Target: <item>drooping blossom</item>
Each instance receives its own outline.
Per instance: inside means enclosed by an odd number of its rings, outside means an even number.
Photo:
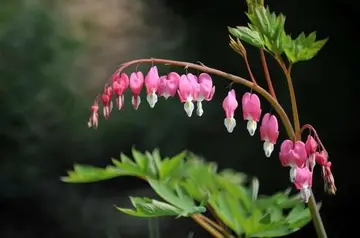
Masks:
[[[136,71],[138,72],[133,72],[130,76],[130,80],[129,85],[130,83],[130,88],[133,94],[132,99],[132,104],[135,110],[137,110],[141,102],[141,100],[140,93],[144,83],[144,76],[142,72],[140,71]]]
[[[300,190],[301,197],[303,200],[303,201],[307,203],[311,195],[312,179],[312,173],[307,166],[303,167],[304,168],[297,167],[293,170],[294,184],[297,189]]]
[[[96,129],[98,126],[98,116],[99,118],[98,113],[99,107],[97,102],[96,102],[92,105],[91,110],[91,114],[88,122],[88,126],[89,128],[92,127]]]
[[[243,119],[248,121],[247,124],[247,129],[250,135],[252,136],[254,135],[257,128],[257,123],[260,119],[261,111],[260,99],[259,98],[256,94],[253,94],[248,92],[243,95],[242,99]]]
[[[236,95],[234,89],[230,90],[232,91],[229,91],[227,96],[223,101],[222,106],[225,112],[226,117],[224,120],[224,124],[227,129],[228,133],[232,133],[236,125],[236,121],[234,118],[234,113],[238,106],[238,102],[236,98]]]
[[[291,167],[296,167],[294,166],[300,167],[304,167],[305,163],[307,159],[307,155],[305,147],[305,144],[301,141],[297,141],[294,143],[290,140],[284,140],[281,145],[280,150],[279,156],[281,163],[284,167],[290,166]]]
[[[157,92],[160,82],[160,76],[159,78],[158,70],[156,66],[152,66],[154,67],[151,67],[148,73],[145,77],[145,84],[147,96],[147,100],[151,108],[154,108],[158,100]]]
[[[189,117],[191,117],[194,109],[194,106],[193,101],[197,100],[198,90],[199,92],[199,86],[196,81],[198,81],[197,80],[194,75],[189,73],[189,74],[185,75],[181,75],[179,83],[178,96],[179,94],[180,101],[184,103],[184,109],[188,116]]]
[[[113,90],[112,92],[112,87],[106,87],[104,90],[102,95],[101,96],[101,100],[103,104],[103,114],[105,118],[105,119],[109,119],[110,115],[111,112],[113,107],[113,104],[112,99],[111,101]]]
[[[318,163],[321,166],[326,166],[328,162],[328,154],[326,150],[323,150],[319,152],[316,152],[314,158],[315,156],[315,160],[317,164]]]
[[[165,76],[161,76],[157,92],[159,96],[161,96],[165,98],[166,99],[168,99],[168,97],[172,97],[176,94],[179,84],[180,79],[180,75],[178,73],[174,72],[170,72],[169,74]]]
[[[116,95],[116,103],[119,110],[123,108],[125,99],[124,97],[124,93],[127,88],[128,88],[129,84],[129,78],[127,74],[123,73],[122,72],[120,76],[118,73],[115,73],[112,77],[112,82],[113,80],[112,87],[113,91]]]
[[[325,166],[322,167],[322,173],[324,181],[324,189],[328,194],[335,195],[337,188],[336,189],[334,178],[331,171],[331,162],[327,162]]]
[[[312,171],[316,164],[315,159],[316,152],[318,147],[318,144],[314,138],[310,135],[309,134],[305,143],[305,146],[308,158],[308,165],[311,171]]]
[[[199,91],[197,99],[197,109],[196,111],[198,116],[202,116],[204,111],[203,110],[202,105],[202,101],[204,100],[208,101],[212,100],[213,96],[215,92],[215,86],[213,86],[213,82],[211,77],[209,74],[205,73],[201,73],[198,78],[199,87]]]
[[[264,141],[263,147],[266,157],[270,157],[274,149],[274,145],[276,144],[279,134],[278,126],[278,122],[277,118],[269,113],[267,113],[263,116],[260,128],[260,136],[262,141]]]

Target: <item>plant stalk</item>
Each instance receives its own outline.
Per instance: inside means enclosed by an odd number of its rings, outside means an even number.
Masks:
[[[120,73],[127,68],[133,65],[137,65],[143,63],[148,63],[152,64],[156,63],[160,64],[177,66],[186,68],[190,68],[207,73],[219,76],[227,79],[236,83],[239,83],[255,91],[264,97],[272,106],[279,116],[283,124],[290,139],[296,140],[296,135],[291,123],[286,113],[282,107],[271,94],[261,87],[244,78],[221,71],[201,64],[201,65],[188,62],[171,60],[154,58],[148,59],[139,59],[127,62],[123,64],[118,68],[117,73]],[[323,225],[318,209],[317,209],[314,195],[312,193],[308,204],[316,231],[319,238],[327,238],[326,232]],[[289,87],[290,91],[291,102],[293,110],[293,114],[295,127],[298,126],[297,130],[300,137],[300,129],[295,95],[290,75],[286,73],[288,81],[290,81]],[[213,234],[215,238],[224,238],[224,236],[210,225],[199,217],[199,215],[193,215],[192,217],[196,222],[202,226],[208,231]],[[280,58],[275,57],[284,72],[289,72],[283,62]]]
[[[281,56],[275,56],[275,58],[279,64],[283,71],[286,77],[288,84],[291,103],[293,115],[295,130],[295,139],[297,140],[301,140],[301,131],[299,117],[298,113],[296,100],[294,88],[292,83],[291,74],[292,65],[290,64],[288,68],[286,67],[284,62],[283,61],[280,57]],[[327,238],[326,230],[325,229],[319,212],[317,208],[316,203],[315,197],[312,191],[311,190],[311,195],[308,202],[308,206],[311,214],[314,226],[318,237],[321,238]]]
[[[261,62],[262,62],[263,69],[268,86],[270,94],[271,94],[276,101],[278,101],[277,100],[274,88],[273,87],[269,71],[266,59],[265,54],[263,49],[260,49]]]
[[[191,218],[206,230],[215,238],[225,238],[225,236],[223,235],[216,229],[205,220],[201,214],[195,214],[191,216]]]

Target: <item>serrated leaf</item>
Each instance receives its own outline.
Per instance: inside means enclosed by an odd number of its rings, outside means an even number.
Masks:
[[[101,168],[93,166],[76,164],[74,166],[74,170],[72,171],[68,171],[68,176],[62,177],[61,178],[62,182],[73,183],[89,183],[94,182],[111,179],[120,176],[127,175],[128,173],[113,166],[108,166],[105,168]]]
[[[152,154],[150,152],[146,151],[145,153],[147,160],[148,158],[147,169],[147,176],[152,178],[155,179],[158,177],[158,171],[157,166],[154,159]]]
[[[262,6],[256,6],[253,10],[248,12],[247,15],[250,21],[249,28],[253,30],[253,31],[257,31],[267,49],[272,52],[280,55],[284,50],[283,44],[285,31],[284,27],[286,18],[283,14],[275,14],[275,12],[270,12],[270,8]]]
[[[121,154],[121,163],[120,161],[113,158],[112,157],[112,161],[115,166],[123,171],[126,171],[127,174],[133,176],[140,176],[138,177],[146,176],[146,174],[139,168],[137,164],[136,164],[125,155],[123,154]]]
[[[159,149],[158,150],[157,148],[153,150],[152,155],[154,159],[154,161],[158,171],[160,171],[160,170],[162,166],[162,161]]]
[[[159,176],[162,181],[171,177],[176,177],[181,173],[183,169],[184,161],[186,155],[186,151],[184,151],[176,155],[170,159],[163,159],[161,167],[159,171]]]
[[[316,41],[316,32],[313,32],[306,36],[305,33],[301,33],[296,39],[292,39],[289,35],[283,37],[283,39],[286,43],[286,47],[284,49],[285,53],[287,57],[291,63],[295,63],[301,61],[307,61],[311,59],[317,55],[321,48],[325,45],[328,40],[327,38],[325,39]]]
[[[130,209],[122,208],[115,206],[117,210],[118,210],[129,215],[141,217],[150,217],[171,216],[177,216],[181,214],[182,210],[174,206],[167,203],[158,201],[153,199],[147,198],[134,197],[130,197],[130,199],[135,209]]]
[[[147,173],[148,171],[148,160],[146,156],[142,153],[138,151],[133,147],[132,150],[132,155],[138,166],[142,172]]]
[[[272,228],[265,228],[263,229],[265,230],[250,234],[249,235],[249,236],[254,237],[278,237],[285,236],[294,232],[298,230],[299,229],[292,229],[286,226],[278,226],[280,227]]]
[[[243,41],[247,42],[247,43],[259,48],[263,48],[264,47],[264,43],[259,33],[254,30],[250,29],[249,27],[239,26],[235,28],[228,27],[230,34],[239,39]]]
[[[170,188],[167,184],[154,180],[148,180],[149,183],[156,193],[166,201],[171,204],[181,209],[182,211],[181,215],[184,216],[188,216],[192,214],[205,212],[206,211],[205,207],[200,206],[196,206],[195,203],[192,198],[182,193],[182,191],[180,187],[176,187],[177,192],[175,193],[172,188]],[[181,190],[181,195],[180,193]]]
[[[237,206],[233,204],[236,203],[236,199],[232,196],[231,195],[224,192],[219,192],[211,197],[209,201],[209,202],[211,206],[214,210],[217,216],[231,229],[238,235],[240,235],[244,233],[243,228],[240,223],[236,217],[236,216],[240,216],[235,213],[239,212],[233,208]],[[242,224],[244,221],[243,219]]]

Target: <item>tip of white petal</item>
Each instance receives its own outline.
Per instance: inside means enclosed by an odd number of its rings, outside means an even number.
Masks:
[[[189,117],[191,117],[194,109],[194,105],[193,102],[189,101],[187,101],[184,105],[184,109],[188,116]]]
[[[290,171],[289,172],[289,177],[291,182],[293,183],[295,181],[296,171],[295,167],[291,167]]]
[[[135,110],[137,110],[141,102],[141,97],[139,96],[134,97],[136,96],[132,96],[132,97],[131,101],[133,106]]]
[[[269,141],[265,141],[263,145],[263,149],[265,153],[265,155],[268,159],[270,157],[274,149],[274,144],[270,143]]]
[[[198,116],[202,116],[204,112],[202,107],[202,103],[203,102],[199,101],[197,103],[197,108],[196,112]]]
[[[228,132],[231,133],[232,133],[236,125],[236,120],[233,118],[225,118],[224,120],[224,124],[227,129]]]
[[[257,122],[253,120],[248,120],[247,125],[247,129],[250,135],[250,136],[254,136],[255,133],[257,128]]]
[[[154,108],[158,100],[158,97],[155,92],[152,93],[147,95],[147,100],[149,104],[150,107],[153,108]]]
[[[304,202],[307,203],[308,203],[309,199],[311,195],[311,190],[306,186],[307,187],[303,187],[300,192],[301,197]]]
[[[87,124],[88,128],[91,128],[92,126],[92,124],[90,120]]]

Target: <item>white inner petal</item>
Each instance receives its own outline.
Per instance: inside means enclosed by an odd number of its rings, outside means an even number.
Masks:
[[[224,124],[227,129],[228,132],[231,133],[232,133],[236,125],[236,121],[233,117],[231,118],[225,118],[224,120]]]
[[[155,92],[152,93],[147,95],[147,100],[149,104],[150,107],[153,108],[154,108],[158,100],[158,97]]]
[[[269,158],[271,155],[274,149],[274,144],[271,143],[267,140],[266,139],[263,145],[263,149],[267,158]]]
[[[308,201],[311,195],[311,190],[307,187],[309,186],[304,186],[301,190],[300,192],[302,200],[306,203],[308,203]]]
[[[131,99],[132,103],[132,104],[135,110],[137,110],[141,102],[141,97],[139,96],[134,97],[136,96],[132,96],[132,101]]]
[[[184,105],[184,109],[188,116],[189,117],[191,117],[194,109],[194,105],[192,101],[188,100]]]
[[[196,112],[198,116],[202,116],[204,112],[202,106],[202,102],[201,101],[197,101],[197,108]]]
[[[257,127],[257,122],[251,119],[249,119],[247,123],[247,129],[251,137],[252,136],[255,134]]]
[[[296,168],[292,166],[290,169],[289,174],[290,181],[293,183],[295,180],[296,172]]]

